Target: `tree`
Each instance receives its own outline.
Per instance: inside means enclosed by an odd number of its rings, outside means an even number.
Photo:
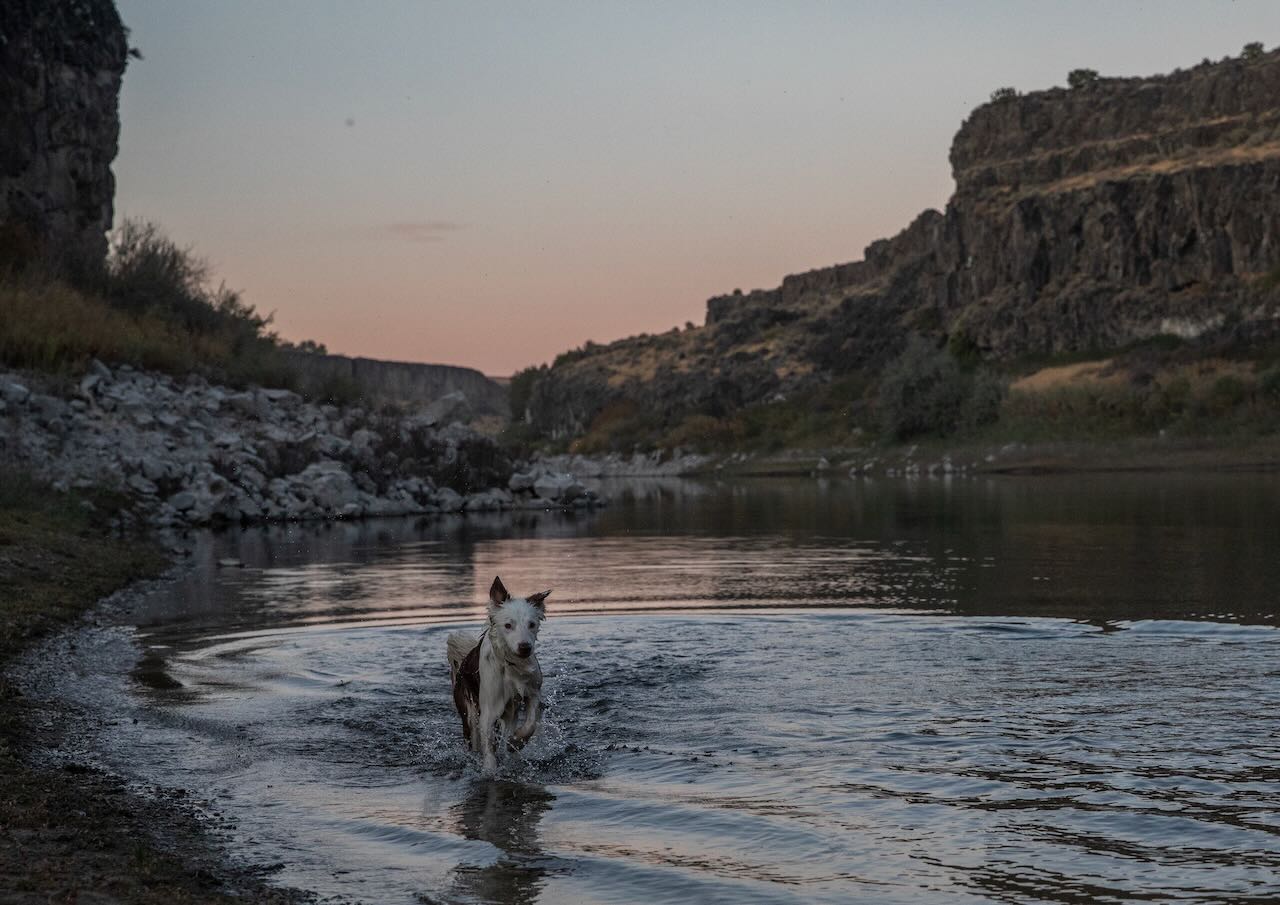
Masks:
[[[1073,89],[1079,89],[1091,86],[1097,82],[1099,78],[1099,74],[1097,70],[1086,68],[1074,69],[1069,73],[1067,78],[1068,86]]]
[[[991,92],[990,97],[991,102],[997,102],[1009,100],[1017,97],[1018,93],[1015,88],[1007,86],[998,88]]]
[[[1260,42],[1251,42],[1244,45],[1241,56],[1245,61],[1255,61],[1261,58],[1264,54],[1264,45]]]

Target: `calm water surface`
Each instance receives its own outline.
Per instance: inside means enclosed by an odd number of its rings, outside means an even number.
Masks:
[[[638,482],[606,486],[616,504],[600,514],[527,514],[266,529],[202,540],[194,572],[134,605],[125,623],[76,638],[76,670],[32,678],[83,706],[86,752],[142,783],[181,789],[230,820],[230,851],[279,880],[337,899],[384,903],[1259,902],[1280,900],[1280,563],[1280,478],[1255,475],[878,481]],[[443,639],[452,626],[476,624],[486,587],[497,573],[517,592],[554,587],[540,648],[551,704],[542,735],[494,781],[483,779],[463,747],[448,688]],[[242,558],[246,569],[215,567],[225,556]]]

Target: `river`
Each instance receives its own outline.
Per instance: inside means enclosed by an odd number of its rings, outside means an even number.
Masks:
[[[601,512],[492,514],[264,528],[197,537],[192,569],[60,644],[72,665],[33,667],[32,683],[88,715],[71,749],[149,788],[178,789],[219,821],[232,857],[333,900],[402,903],[1262,902],[1280,897],[1280,477],[1268,475],[1099,475],[898,480],[618,481],[604,485],[614,504]],[[516,594],[553,588],[539,648],[550,703],[541,735],[487,780],[463,746],[449,690],[443,638],[455,626],[479,626],[486,589],[498,573]]]

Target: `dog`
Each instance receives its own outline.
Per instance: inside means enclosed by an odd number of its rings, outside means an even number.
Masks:
[[[448,636],[447,647],[454,701],[461,719],[463,736],[472,750],[483,753],[485,772],[492,774],[497,770],[497,745],[503,740],[512,750],[521,748],[537,731],[543,707],[541,695],[542,674],[534,649],[541,624],[545,617],[545,601],[551,590],[521,598],[512,598],[498,576],[489,591],[488,625],[479,638],[469,632],[454,632]],[[523,721],[515,727],[521,704],[524,708]]]

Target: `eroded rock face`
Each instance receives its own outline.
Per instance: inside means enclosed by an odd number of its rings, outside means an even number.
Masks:
[[[102,257],[106,249],[105,231],[111,226],[114,185],[110,164],[116,155],[119,130],[117,100],[128,54],[125,30],[111,0],[6,0],[0,19],[0,197],[0,224],[10,245],[31,245],[0,250],[12,255],[42,251]]]
[[[1280,51],[1254,61],[1230,60],[1151,79],[1104,79],[1082,90],[1053,89],[985,104],[974,111],[958,132],[950,152],[957,188],[944,211],[926,211],[900,234],[868,245],[862,260],[789,276],[777,288],[711,298],[704,327],[626,340],[566,356],[534,389],[529,408],[535,426],[553,437],[575,436],[611,413],[653,412],[670,424],[689,412],[719,415],[736,407],[797,394],[843,373],[874,370],[898,353],[910,332],[959,341],[990,360],[1030,354],[1113,348],[1166,332],[1189,339],[1223,329],[1268,333],[1280,310],[1271,275],[1280,262]]]

